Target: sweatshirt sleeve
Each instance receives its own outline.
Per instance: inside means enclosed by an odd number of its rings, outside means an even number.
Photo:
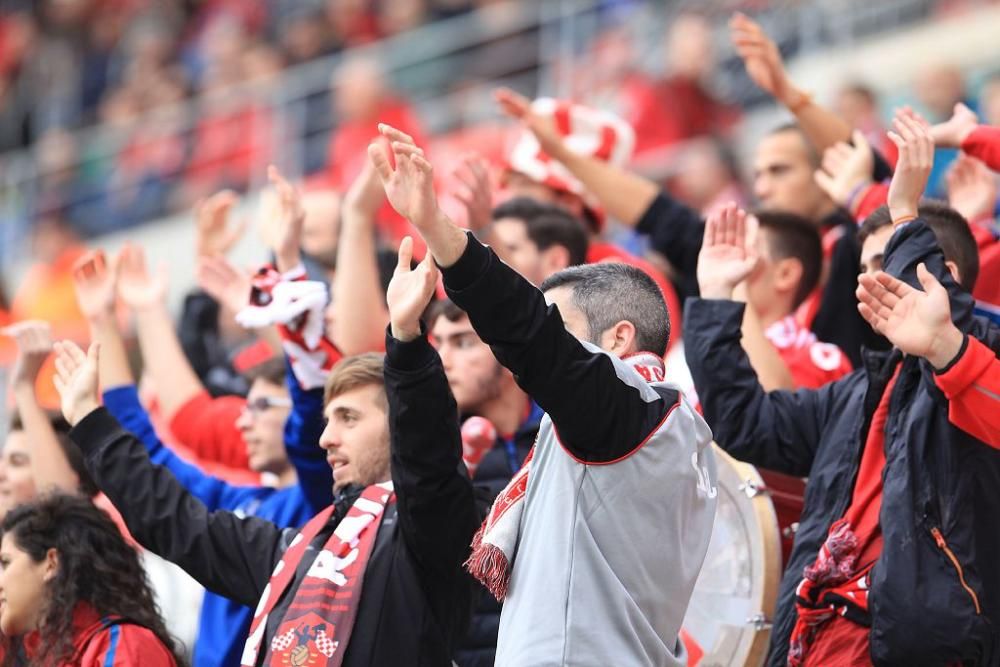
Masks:
[[[251,607],[255,605],[268,581],[281,543],[282,531],[272,523],[255,517],[240,518],[228,511],[210,511],[180,484],[165,467],[152,465],[145,449],[135,436],[124,430],[105,408],[98,408],[83,419],[70,432],[71,439],[82,451],[88,471],[98,486],[119,510],[131,534],[144,547],[179,566],[209,590]]]
[[[231,485],[220,479],[207,474],[194,465],[184,460],[162,443],[138,397],[138,393],[134,384],[108,389],[103,395],[105,406],[122,427],[136,436],[146,449],[152,463],[166,467],[184,487],[210,510],[223,509],[234,510],[242,504],[260,495],[261,488]]]
[[[682,300],[687,297],[699,295],[696,275],[698,255],[702,244],[704,232],[704,222],[700,214],[696,211],[661,192],[653,201],[637,223],[636,230],[648,237],[652,248],[664,256],[678,273],[680,277],[676,280]]]
[[[498,361],[512,371],[519,385],[552,419],[563,446],[584,463],[607,463],[620,458],[635,449],[653,431],[676,401],[661,397],[650,400],[648,386],[638,387],[619,376],[617,367],[608,354],[587,347],[567,331],[557,307],[547,305],[541,292],[504,263],[489,249],[470,237],[466,250],[456,263],[443,271],[445,287],[451,299],[468,313],[472,325],[482,340],[489,345]]]
[[[935,375],[935,382],[949,401],[949,421],[967,433],[995,448],[1000,450],[1000,362],[993,350],[975,338],[967,336],[956,360],[944,371]]]
[[[402,342],[387,334],[384,372],[389,410],[392,477],[397,498],[399,522],[403,537],[411,552],[425,570],[447,578],[460,570],[478,523],[472,487],[463,465],[458,409],[450,389],[440,358],[423,335],[410,342]]]
[[[984,162],[992,171],[1000,171],[1000,127],[980,125],[967,136],[961,147],[962,151]]]
[[[311,507],[310,515],[315,514],[333,503],[333,481],[331,469],[319,444],[319,440],[325,426],[323,411],[323,387],[306,390],[298,382],[290,364],[286,364],[286,381],[292,401],[292,409],[284,428],[284,439],[287,454],[296,471],[298,483]]]

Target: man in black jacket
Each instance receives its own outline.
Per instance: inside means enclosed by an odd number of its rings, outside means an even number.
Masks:
[[[1000,453],[986,443],[986,434],[952,418],[959,395],[949,400],[942,389],[942,378],[961,365],[971,337],[1000,352],[1000,332],[972,316],[973,298],[952,278],[933,232],[918,216],[917,204],[932,163],[933,145],[926,127],[909,114],[902,114],[895,123],[900,158],[889,194],[889,206],[895,231],[884,250],[883,271],[916,287],[918,273],[929,272],[945,286],[959,336],[933,342],[920,354],[866,352],[864,366],[845,378],[816,390],[763,392],[739,343],[743,307],[731,300],[731,290],[753,266],[746,249],[740,214],[733,206],[708,224],[698,270],[702,298],[688,300],[684,323],[687,357],[704,410],[719,445],[740,460],[809,479],[803,514],[781,588],[771,639],[770,665],[903,665],[1000,664],[1000,573],[1000,537],[995,518],[1000,510]]]
[[[411,240],[401,245],[398,268],[387,293],[391,321],[384,367],[384,391],[363,358],[348,358],[332,371],[326,410],[329,422],[320,442],[333,469],[337,498],[324,523],[314,520],[301,530],[281,529],[264,520],[221,512],[208,513],[165,469],[151,465],[142,445],[97,404],[97,348],[85,355],[71,343],[59,344],[59,387],[64,414],[75,427],[70,436],[82,450],[94,479],[120,510],[132,534],[144,546],[182,567],[209,589],[253,607],[261,600],[241,664],[251,666],[277,664],[290,649],[299,660],[308,653],[312,665],[447,665],[467,623],[471,604],[471,581],[460,567],[478,522],[470,482],[462,470],[457,411],[439,359],[424,337],[418,317],[433,294],[437,272],[429,261],[410,271]],[[326,602],[312,595],[332,588]],[[390,482],[393,496],[377,493]],[[367,557],[354,544],[369,544]],[[357,440],[359,431],[371,435],[367,442]],[[307,542],[298,538],[312,531],[315,537]],[[295,566],[289,565],[292,554],[299,554]]]

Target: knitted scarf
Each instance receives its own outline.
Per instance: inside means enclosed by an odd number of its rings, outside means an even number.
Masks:
[[[270,642],[266,644],[263,665],[270,667],[307,664],[314,667],[340,667],[349,642],[361,597],[364,572],[371,554],[382,515],[387,504],[394,500],[392,482],[368,486],[355,501],[316,557],[302,581],[294,591],[294,596]],[[291,582],[308,547],[333,514],[334,507],[330,506],[308,522],[286,550],[275,568],[256,609],[241,660],[241,667],[253,667],[257,665],[269,616]]]

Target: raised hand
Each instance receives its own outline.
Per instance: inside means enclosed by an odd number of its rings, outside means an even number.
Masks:
[[[796,89],[789,80],[781,54],[775,42],[767,35],[759,24],[741,13],[735,13],[729,23],[732,43],[744,63],[748,75],[757,86],[771,95],[780,102],[790,107],[795,106],[805,95]]]
[[[708,299],[731,299],[736,286],[748,277],[758,262],[759,258],[749,239],[747,213],[731,202],[710,215],[706,221],[703,245],[699,254],[697,269],[697,274],[701,296]]]
[[[238,312],[248,305],[252,286],[251,276],[238,268],[222,256],[204,257],[199,260],[197,271],[197,282],[202,289],[231,312]]]
[[[10,383],[13,388],[24,387],[34,390],[36,379],[40,370],[51,353],[53,348],[50,326],[48,322],[36,320],[29,320],[16,323],[2,329],[0,333],[13,338],[17,346],[17,353],[11,374]]]
[[[533,133],[543,151],[551,157],[561,161],[569,151],[556,127],[554,119],[550,116],[536,113],[531,109],[531,100],[508,88],[499,88],[494,93],[494,97],[505,114],[511,118],[519,121],[522,125]]]
[[[99,343],[92,343],[86,354],[75,344],[69,341],[56,342],[54,346],[56,357],[55,363],[56,373],[54,380],[56,388],[61,398],[61,408],[63,415],[73,427],[99,406],[98,395],[99,388],[98,377]]]
[[[968,136],[977,126],[979,122],[976,114],[962,102],[955,104],[952,117],[947,121],[931,126],[931,132],[935,145],[943,147],[959,148]]]
[[[72,274],[78,304],[82,313],[92,323],[113,316],[116,296],[117,272],[117,259],[109,263],[103,251],[97,250],[87,253],[77,261],[73,268]]]
[[[168,280],[166,267],[161,265],[154,274],[148,271],[144,250],[139,246],[126,243],[118,257],[118,295],[127,306],[136,312],[162,306],[166,301]]]
[[[924,291],[918,290],[884,272],[878,272],[873,275],[861,274],[856,292],[859,301],[858,310],[876,331],[887,338],[904,353],[926,358],[936,368],[943,368],[959,353],[963,340],[963,335],[952,322],[947,291],[922,263],[917,266],[917,277]]]
[[[930,128],[922,118],[907,108],[898,111],[893,121],[893,129],[888,132],[889,139],[897,146],[899,154],[896,167],[888,193],[888,205],[894,224],[904,218],[911,218],[917,216],[919,200],[924,191],[933,164],[934,152],[934,141],[931,135]]]
[[[427,253],[424,259],[415,269],[411,269],[413,242],[412,237],[405,237],[399,246],[397,266],[387,290],[386,296],[390,317],[390,326],[393,337],[404,342],[415,339],[421,334],[420,317],[430,302],[437,284],[438,271],[431,254]]]
[[[981,161],[963,153],[955,161],[946,176],[949,204],[971,222],[987,217],[992,217],[997,201],[997,180],[992,171]]]
[[[271,164],[268,169],[268,176],[277,196],[278,209],[276,214],[263,222],[265,229],[265,236],[275,255],[278,271],[286,272],[296,267],[301,261],[301,243],[302,231],[305,215],[300,192],[286,180],[277,168]]]
[[[237,200],[236,194],[228,190],[223,190],[199,202],[196,207],[196,249],[198,256],[204,256],[225,255],[242,236],[246,228],[246,221],[243,220],[235,226],[230,224],[229,217],[229,212]]]
[[[419,229],[423,230],[437,221],[440,211],[433,183],[433,169],[421,150],[410,136],[386,124],[379,124],[379,132],[388,139],[395,163],[395,169],[391,164],[384,144],[380,142],[369,145],[369,156],[380,177],[387,197],[395,210]]]
[[[486,229],[492,222],[493,199],[489,171],[489,163],[481,156],[475,153],[466,153],[461,158],[461,163],[453,174],[465,186],[455,192],[455,196],[464,206],[467,212],[467,221],[469,229],[476,232]]]
[[[823,152],[822,167],[814,173],[814,178],[817,183],[830,197],[834,202],[849,208],[852,203],[850,200],[867,184],[871,182],[874,160],[870,145],[862,132],[855,130],[852,135],[853,145],[846,142],[838,142]]]

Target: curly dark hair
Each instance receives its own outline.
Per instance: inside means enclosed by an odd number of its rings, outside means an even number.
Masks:
[[[107,514],[83,497],[58,493],[42,496],[9,511],[0,525],[2,535],[11,534],[16,545],[36,562],[41,562],[53,547],[58,555],[58,572],[46,586],[46,599],[42,608],[39,631],[42,638],[40,655],[34,657],[36,664],[63,664],[72,660],[74,651],[72,626],[74,609],[79,602],[87,602],[102,616],[117,616],[150,630],[172,654],[179,666],[183,662],[161,617],[137,552],[128,544]],[[12,667],[20,647],[18,638],[5,638],[3,667]]]

